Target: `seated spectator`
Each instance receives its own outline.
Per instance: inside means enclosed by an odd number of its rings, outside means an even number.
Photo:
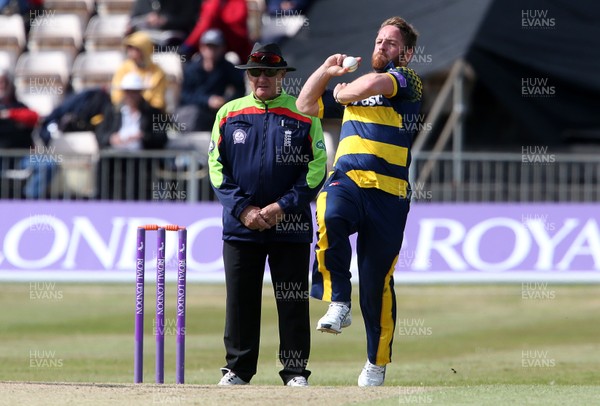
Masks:
[[[184,75],[180,100],[180,106],[177,111],[177,115],[180,119],[180,124],[185,123],[185,128],[190,131],[210,131],[214,123],[217,110],[228,101],[241,97],[245,94],[245,86],[243,74],[225,59],[225,42],[222,32],[217,29],[212,29],[205,32],[202,37],[199,45],[200,57],[184,66]]]
[[[129,33],[140,30],[159,32],[157,34],[169,34],[163,36],[161,45],[179,45],[190,33],[195,26],[200,6],[200,0],[155,0],[151,1],[147,0],[136,0],[132,8],[128,30]]]
[[[266,0],[266,4],[268,13],[273,16],[286,16],[293,15],[304,14],[310,3],[310,0]]]
[[[96,129],[100,147],[111,147],[117,149],[135,150],[146,149],[161,149],[166,144],[167,138],[165,131],[156,131],[152,124],[155,119],[164,115],[164,111],[156,108],[143,98],[143,93],[147,89],[142,77],[135,73],[128,73],[122,78],[119,88],[123,93],[122,101],[108,107],[103,114],[104,118],[102,122]]]
[[[48,145],[53,137],[59,136],[63,133],[85,131],[95,131],[96,126],[103,120],[103,113],[107,106],[111,104],[110,93],[103,87],[87,88],[79,93],[73,93],[66,97],[60,105],[53,109],[51,113],[45,117],[40,127],[39,136],[44,143]]]
[[[167,86],[167,78],[165,72],[157,65],[152,60],[153,48],[153,44],[148,34],[141,31],[132,34],[126,37],[123,42],[126,48],[127,58],[114,74],[112,81],[112,88],[111,97],[113,104],[118,104],[122,102],[124,94],[120,89],[121,80],[129,73],[135,73],[141,77],[144,83],[145,87],[143,94],[144,99],[153,107],[161,110],[165,108],[165,94]]]
[[[245,61],[247,57],[251,52],[252,45],[250,44],[247,22],[248,18],[248,10],[246,0],[203,0],[201,7],[200,16],[192,32],[186,39],[180,49],[180,53],[191,56],[198,47],[199,41],[203,34],[208,30],[212,28],[216,28],[222,31],[224,35],[226,46],[226,52],[234,52],[240,61]]]
[[[32,133],[39,119],[39,115],[34,111],[28,108],[16,98],[12,78],[8,71],[2,70],[0,73],[0,149],[19,148],[28,149],[34,145],[32,137]]]
[[[162,149],[167,142],[166,126],[154,124],[162,121],[165,116],[164,112],[152,106],[141,96],[146,89],[143,78],[135,73],[128,73],[122,79],[119,87],[123,94],[123,98],[120,103],[109,106],[103,114],[104,118],[102,122],[96,129],[96,134],[100,148],[107,148],[124,151],[137,151],[145,149]],[[137,199],[150,196],[152,178],[151,174],[152,166],[150,160],[137,159],[133,156],[103,158],[99,163],[98,173],[100,177],[98,183],[101,197],[108,197],[112,199]],[[132,170],[125,164],[127,160],[136,160]],[[127,188],[127,177],[131,180],[133,187]]]
[[[0,164],[0,168],[22,170],[27,173],[28,177],[22,192],[20,190],[13,192],[20,197],[35,198],[44,197],[52,178],[57,170],[57,165],[52,159],[44,159],[45,149],[37,150],[32,154],[31,150],[35,145],[32,134],[39,120],[39,115],[16,99],[12,78],[9,71],[0,71],[0,149],[29,149],[29,154],[23,158],[16,161]]]

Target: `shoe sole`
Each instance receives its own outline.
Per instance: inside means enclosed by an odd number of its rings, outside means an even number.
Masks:
[[[331,328],[331,325],[320,325],[322,326],[318,326],[317,329],[319,331],[337,335],[341,333],[341,330],[336,330]]]
[[[364,387],[379,386],[383,386],[385,381],[385,376],[384,374],[383,380],[379,383],[373,383],[361,384],[360,379],[360,377],[359,376],[358,385],[360,387]]]
[[[333,334],[339,334],[343,331],[339,330],[333,329],[331,324],[322,324],[317,326],[317,330],[323,332],[325,332]],[[350,323],[346,324],[342,324],[341,327],[342,329],[350,326],[352,324]]]

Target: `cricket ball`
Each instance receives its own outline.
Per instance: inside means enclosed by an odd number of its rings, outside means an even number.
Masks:
[[[358,67],[358,61],[355,57],[349,56],[343,60],[342,66],[348,69],[348,72],[355,72]]]

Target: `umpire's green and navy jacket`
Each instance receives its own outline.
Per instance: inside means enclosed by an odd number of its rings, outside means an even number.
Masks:
[[[265,242],[312,242],[312,220],[310,203],[316,196],[325,179],[327,158],[320,119],[300,113],[295,106],[296,98],[283,92],[275,98],[265,102],[256,99],[253,94],[228,102],[218,111],[213,128],[208,157],[211,183],[223,208],[223,240]],[[276,201],[286,214],[276,226],[262,232],[246,228],[239,219],[241,213],[249,205],[264,207]]]

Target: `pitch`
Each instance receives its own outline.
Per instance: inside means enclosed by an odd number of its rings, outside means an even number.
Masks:
[[[145,357],[145,384],[133,386],[133,312],[135,301],[133,284],[76,284],[39,282],[35,283],[4,284],[0,302],[4,310],[0,316],[1,359],[0,378],[1,404],[116,404],[305,404],[309,402],[334,404],[600,404],[600,373],[597,366],[600,362],[597,321],[600,304],[596,285],[551,285],[538,283],[511,285],[403,285],[397,281],[398,317],[392,364],[388,366],[386,385],[380,388],[357,388],[356,380],[365,359],[364,330],[357,304],[353,310],[353,325],[337,336],[314,332],[312,340],[310,388],[284,388],[278,376],[276,316],[272,288],[264,285],[261,351],[258,373],[249,387],[221,388],[216,386],[224,359],[222,339],[225,289],[223,285],[188,284],[186,386],[175,386],[174,283],[167,286],[165,377],[167,386],[152,385],[154,360],[152,285],[147,285]],[[327,307],[323,302],[311,301],[311,318],[315,323]]]

